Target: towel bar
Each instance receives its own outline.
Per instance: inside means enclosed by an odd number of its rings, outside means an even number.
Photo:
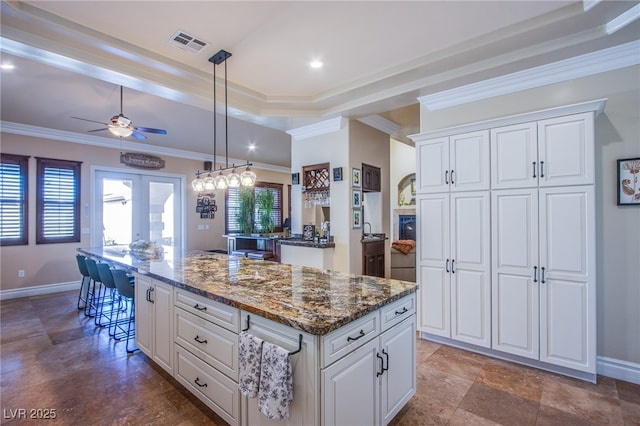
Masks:
[[[290,356],[298,353],[301,352],[302,348],[303,335],[299,333],[299,342],[298,349],[289,353],[288,356]],[[242,329],[243,332],[249,331],[250,327],[250,315],[247,315],[247,324],[246,328]]]

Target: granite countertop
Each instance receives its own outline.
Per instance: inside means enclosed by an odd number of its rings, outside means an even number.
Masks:
[[[140,273],[219,302],[230,305],[315,335],[324,335],[390,303],[416,291],[417,285],[411,282],[351,274],[244,258],[200,251],[180,252],[166,252],[161,260],[141,260],[131,256],[125,251],[112,250],[105,248],[77,249],[80,253],[100,258],[117,266],[132,269]]]
[[[319,248],[331,248],[335,247],[335,242],[320,242],[306,241],[299,239],[280,239],[278,244],[284,245],[288,245],[304,247]]]

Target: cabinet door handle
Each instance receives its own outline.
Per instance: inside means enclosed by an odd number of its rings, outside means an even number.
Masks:
[[[533,176],[531,177],[535,178],[537,177],[536,174],[536,161],[534,161],[533,163],[532,161],[533,171]]]
[[[347,337],[347,341],[354,341],[359,339],[365,336],[365,334],[363,330],[361,329],[358,336],[354,338],[354,337],[349,336]]]
[[[207,383],[200,383],[199,381],[199,377],[195,377],[197,378],[194,381],[194,383],[200,387],[208,387]]]
[[[538,282],[537,277],[537,266],[534,266],[534,269],[533,282],[536,283]]]
[[[152,287],[150,287],[149,290],[149,302],[153,304],[155,303],[153,299],[151,299],[151,292],[152,292],[156,289]]]
[[[385,355],[386,359],[386,368],[384,368],[384,363],[383,366],[382,372],[390,370],[389,369],[389,356],[388,352],[386,352],[383,348],[382,353]]]
[[[207,340],[206,339],[204,340],[200,340],[199,335],[196,335],[194,339],[197,342],[203,344],[207,344]]]
[[[451,272],[455,274],[455,260],[454,258],[451,262]]]
[[[541,283],[544,284],[546,283],[545,272],[545,267],[542,267],[541,270]]]
[[[380,358],[380,363],[381,371],[380,371],[376,373],[376,377],[377,377],[381,376],[384,372],[384,360],[380,355],[379,353],[376,353],[376,356],[379,360]]]
[[[544,161],[540,161],[540,178],[544,178]]]
[[[408,310],[406,307],[402,307],[404,308],[400,311],[395,311],[395,315],[401,315],[409,311]]]
[[[454,170],[451,170],[451,184],[452,184],[456,183],[454,181]]]
[[[445,269],[448,274],[450,272],[449,265],[449,259],[446,259],[446,264]]]
[[[194,308],[201,311],[206,311],[207,309],[207,307],[205,306],[200,306],[197,302],[196,305],[195,304]]]
[[[147,288],[146,291],[146,295],[145,300],[148,302],[150,302],[150,288]]]
[[[449,184],[448,178],[448,175],[449,171],[445,171],[445,184],[449,185],[447,184]]]

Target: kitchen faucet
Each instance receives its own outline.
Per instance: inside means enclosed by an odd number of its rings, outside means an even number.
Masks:
[[[367,225],[369,225],[369,234],[371,234],[371,224],[368,222],[364,222],[363,227],[363,234],[366,235],[368,234],[365,231],[366,224]]]

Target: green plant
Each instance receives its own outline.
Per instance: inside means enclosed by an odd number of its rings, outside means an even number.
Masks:
[[[253,230],[255,203],[255,196],[252,188],[241,188],[238,195],[239,201],[238,223],[242,234],[250,234]]]
[[[256,199],[258,210],[258,215],[260,226],[261,231],[265,233],[270,233],[274,231],[275,226],[272,215],[273,211],[274,203],[274,193],[268,189],[260,191],[256,197]]]

